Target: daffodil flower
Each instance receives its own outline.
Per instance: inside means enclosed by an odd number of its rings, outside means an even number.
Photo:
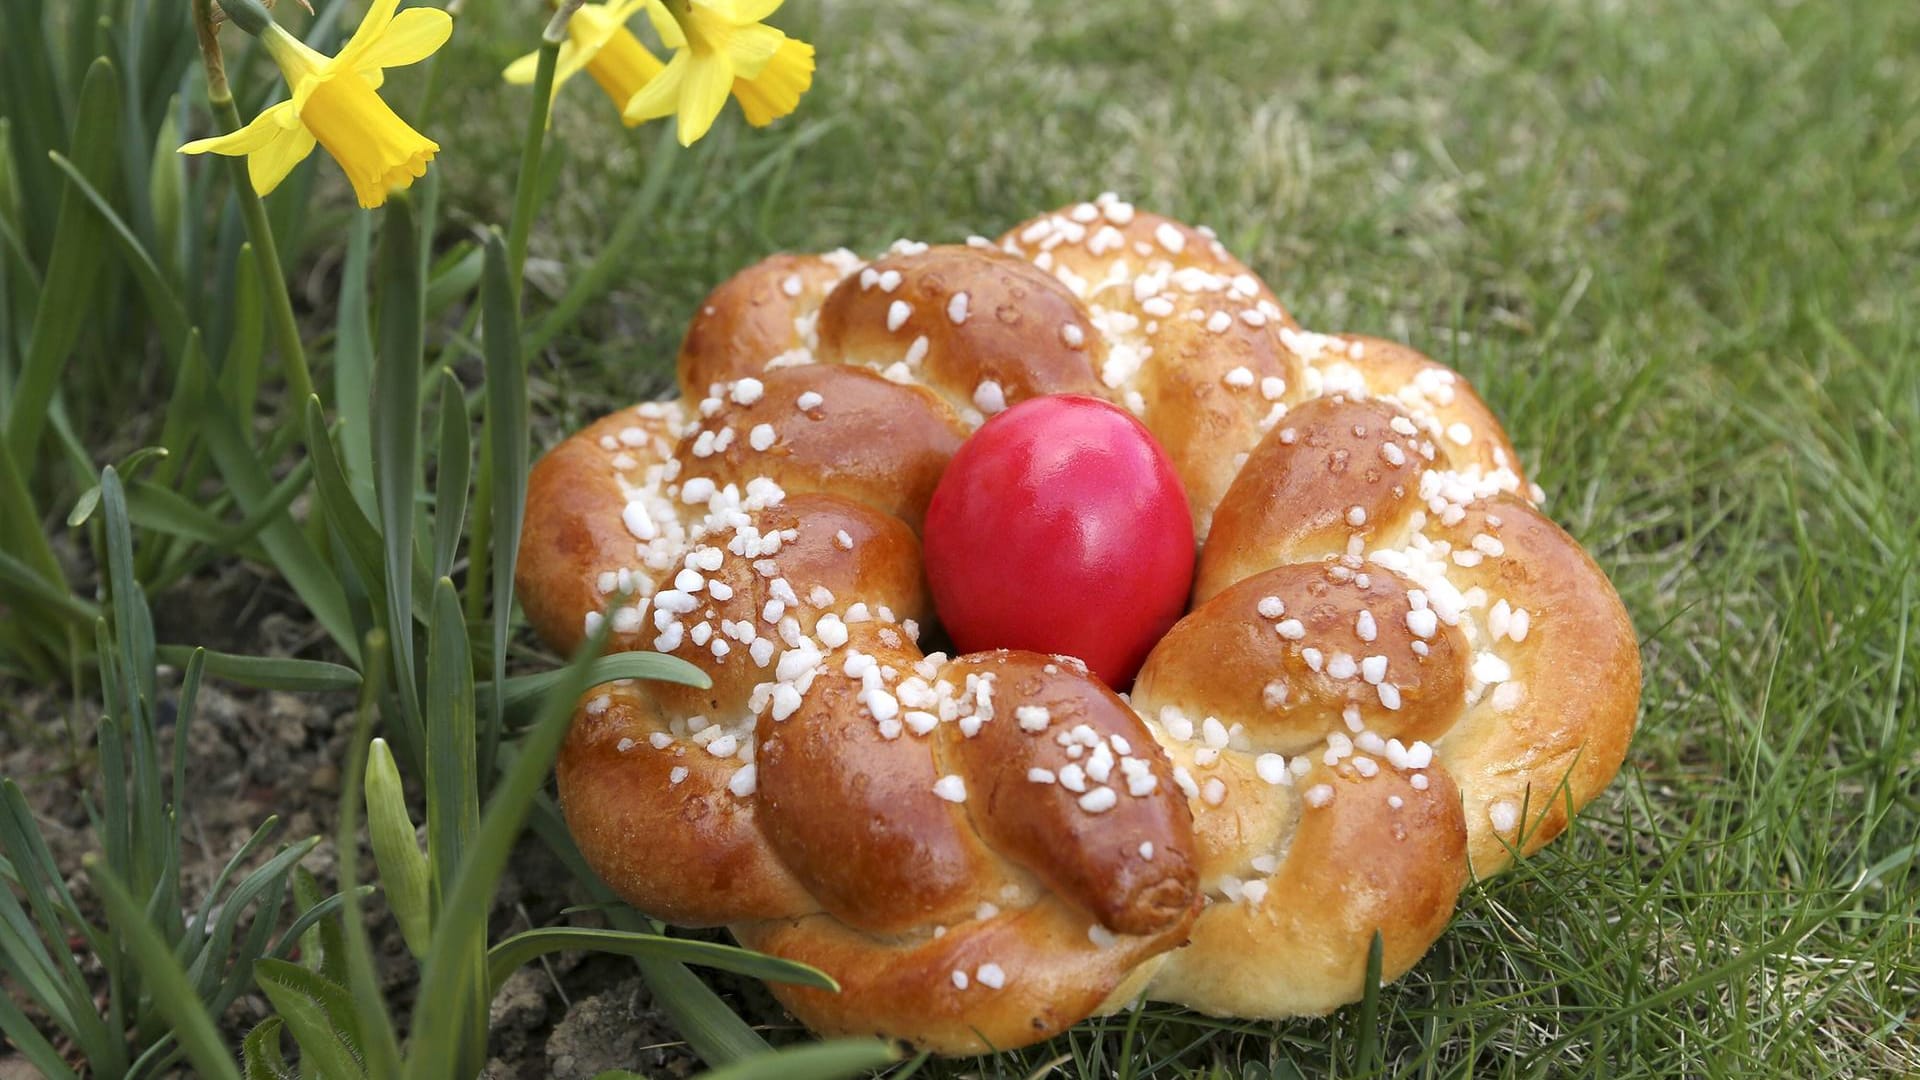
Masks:
[[[563,83],[584,69],[620,109],[665,66],[626,27],[626,23],[647,5],[648,0],[608,0],[604,3],[583,5],[568,19],[568,39],[560,45],[553,80],[553,93],[556,97]],[[536,79],[539,51],[518,58],[503,72],[507,83],[529,85]],[[625,120],[629,127],[641,122],[635,118]]]
[[[292,90],[291,98],[267,108],[239,131],[182,145],[181,154],[213,153],[247,157],[249,176],[257,193],[269,194],[319,143],[339,163],[352,185],[361,207],[381,207],[392,190],[405,188],[423,173],[440,146],[405,123],[378,94],[385,68],[410,65],[428,57],[449,39],[453,22],[445,11],[418,7],[395,15],[400,0],[376,0],[349,42],[332,58],[317,52],[274,23],[268,22],[258,34]]]
[[[802,94],[810,87],[814,68],[814,47],[760,22],[780,7],[783,0],[649,0],[648,13],[663,43],[676,52],[666,67],[627,102],[623,115],[631,123],[677,114],[678,140],[687,146],[706,134],[731,93],[739,102],[750,124],[760,127],[794,111]]]

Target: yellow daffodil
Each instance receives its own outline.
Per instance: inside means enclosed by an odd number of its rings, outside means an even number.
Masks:
[[[667,66],[628,101],[623,114],[630,123],[677,114],[678,140],[687,146],[707,133],[731,93],[740,103],[749,123],[761,127],[793,111],[811,83],[814,69],[814,48],[760,22],[780,7],[783,0],[649,0],[648,13],[664,44],[676,52]]]
[[[187,143],[179,152],[190,154],[210,152],[231,156],[246,155],[252,186],[264,196],[319,144],[338,162],[351,182],[361,207],[382,206],[391,190],[404,188],[422,174],[440,147],[405,123],[378,94],[385,68],[410,65],[428,57],[450,38],[452,21],[445,11],[418,7],[395,15],[400,0],[376,0],[349,42],[332,58],[316,52],[276,24],[267,23],[258,35],[293,91],[290,99],[264,109],[250,124],[228,135]]]
[[[552,88],[555,96],[564,82],[584,69],[620,109],[665,66],[626,27],[626,23],[647,5],[648,0],[608,0],[604,3],[583,5],[568,19],[568,40],[560,44]],[[540,53],[536,51],[519,58],[504,71],[507,82],[523,86],[535,81]],[[628,118],[625,122],[631,127],[641,120]]]

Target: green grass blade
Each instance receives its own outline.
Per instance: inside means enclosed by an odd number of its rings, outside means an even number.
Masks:
[[[681,149],[671,133],[663,129],[649,155],[649,171],[640,189],[627,202],[604,247],[584,271],[573,278],[565,292],[549,312],[533,329],[523,347],[528,354],[537,354],[573,324],[579,313],[609,285],[616,271],[632,258],[641,228],[653,219]]]
[[[204,339],[198,328],[190,328],[174,375],[172,391],[162,421],[159,445],[167,451],[166,457],[156,465],[152,480],[161,485],[171,485],[187,466],[189,448],[198,428],[198,404],[204,395],[208,379]]]
[[[136,964],[154,1008],[166,1018],[181,1047],[200,1075],[211,1080],[242,1080],[215,1022],[169,949],[144,918],[144,914],[118,878],[95,855],[83,860],[109,915],[114,932]]]
[[[14,388],[7,420],[6,443],[17,463],[33,460],[64,365],[98,301],[92,294],[108,244],[107,229],[79,191],[69,183],[61,196],[55,228],[55,239],[35,317],[32,343]],[[71,143],[78,170],[100,187],[109,186],[115,174],[120,94],[115,69],[103,56],[89,66],[82,84]]]
[[[264,288],[258,275],[243,272],[236,275],[230,293],[230,329],[226,341],[226,349],[218,374],[218,381],[229,406],[238,416],[251,417],[255,409],[266,348],[267,316]],[[236,257],[236,268],[259,265],[253,255],[253,244],[243,242]]]
[[[432,572],[436,579],[451,575],[464,527],[471,474],[470,418],[464,392],[457,378],[450,372],[443,372],[439,408],[439,441],[436,466]]]
[[[1383,936],[1377,929],[1372,936],[1367,957],[1363,993],[1355,1023],[1356,1038],[1353,1073],[1358,1076],[1379,1076],[1384,1068],[1379,1027],[1381,980],[1383,957]]]
[[[88,625],[101,614],[97,606],[50,583],[31,567],[10,553],[0,551],[0,596],[13,602],[39,605],[78,625]]]
[[[479,824],[479,780],[476,768],[476,716],[470,645],[457,591],[450,579],[440,578],[434,590],[430,628],[425,712],[426,736],[428,844],[436,927],[445,916],[445,903],[465,862]],[[460,1026],[462,1072],[484,1065],[488,993],[485,985],[486,951],[483,923],[480,934],[467,941],[466,976],[449,990],[462,998],[466,1014]]]
[[[436,900],[445,902],[479,823],[479,800],[475,756],[476,741],[474,695],[468,637],[455,588],[450,580],[442,577],[435,587],[430,624],[426,710],[427,740],[427,807],[430,857]]]
[[[229,896],[223,898],[200,962],[194,968],[204,995],[212,996],[221,985],[241,914],[257,900],[261,902],[256,913],[256,924],[264,918],[271,928],[286,876],[294,866],[318,845],[319,837],[310,837],[287,847],[242,879]]]
[[[649,990],[678,1031],[704,1061],[713,1066],[722,1066],[752,1058],[768,1050],[767,1042],[733,1011],[706,983],[680,963],[640,959],[637,965]]]
[[[536,957],[554,952],[573,950],[604,952],[702,966],[777,982],[836,991],[839,985],[823,972],[803,964],[731,946],[633,931],[552,927],[522,932],[497,944],[488,952],[490,989],[496,991],[513,971]]]
[[[145,481],[135,481],[127,485],[129,513],[133,523],[144,529],[189,539],[226,553],[253,553],[258,534],[270,523],[287,512],[294,502],[306,489],[312,477],[314,464],[309,460],[299,463],[269,491],[264,500],[247,512],[242,521],[230,524],[168,488]]]
[[[528,389],[521,353],[518,303],[505,244],[497,230],[490,230],[486,240],[482,301],[485,354],[486,423],[491,476],[482,478],[490,511],[487,524],[491,550],[471,552],[473,558],[488,557],[491,571],[491,673],[494,686],[504,685],[508,642],[511,636],[515,563],[525,509],[529,450]],[[480,756],[482,772],[489,772],[505,722],[505,696],[496,694],[489,701],[489,723],[484,727]]]
[[[309,455],[314,465],[316,488],[322,511],[345,546],[346,552],[370,587],[380,586],[384,581],[383,557],[380,536],[353,493],[351,481],[334,449],[318,398],[310,397],[305,408],[305,434]],[[352,445],[347,422],[342,422],[342,443]]]
[[[0,994],[0,1034],[16,1053],[30,1066],[36,1069],[48,1080],[77,1080],[77,1075],[66,1064],[52,1044],[46,1040],[9,996]]]
[[[0,549],[12,554],[47,582],[58,587],[64,587],[66,580],[63,570],[40,526],[40,517],[17,461],[4,439],[0,439]]]
[[[700,1074],[700,1080],[834,1080],[862,1075],[900,1060],[900,1052],[891,1044],[873,1039],[836,1039],[767,1052]]]
[[[181,357],[188,328],[187,318],[179,298],[137,236],[75,164],[56,151],[50,157],[54,165],[65,174],[88,208],[97,214],[109,237],[118,246],[123,262],[132,272],[144,295],[149,313],[157,324],[161,343],[176,361]]]
[[[358,884],[358,860],[362,785],[346,781],[342,786],[336,836],[336,851],[340,853],[337,884],[344,899],[341,921],[347,984],[352,993],[369,1071],[382,1079],[401,1076],[400,1046],[381,989],[371,945],[367,937],[360,902],[363,893]],[[375,710],[386,677],[383,669],[389,650],[380,629],[369,631],[362,650],[367,660],[344,777],[364,776]]]
[[[350,657],[357,655],[359,645],[339,582],[307,538],[285,514],[279,514],[259,530],[259,541],[283,576],[342,651]],[[273,483],[243,436],[236,420],[219,394],[209,392],[203,400],[204,433],[210,453],[243,512],[250,513],[265,506],[272,498]]]
[[[382,538],[387,627],[393,654],[393,679],[412,747],[421,746],[421,721],[413,637],[412,600],[416,486],[419,469],[418,439],[420,424],[419,384],[422,359],[419,264],[410,202],[404,196],[390,201],[383,224],[377,270],[380,299],[379,349],[374,370],[373,427],[373,465],[379,526]]]
[[[699,978],[677,961],[635,957],[635,962],[654,999],[674,1027],[704,1062],[717,1067],[766,1052],[770,1045],[744,1021]],[[532,824],[544,843],[588,889],[615,928],[645,933],[655,928],[652,922],[613,895],[593,872],[579,852],[557,807],[543,794],[537,798]]]
[[[466,995],[478,989],[467,982],[477,974],[468,961],[476,951],[484,958],[487,903],[566,732],[577,701],[588,685],[590,661],[604,645],[606,626],[582,646],[544,702],[537,722],[523,741],[521,751],[497,787],[442,906],[429,954],[423,968],[413,1030],[417,1046],[452,1046],[459,1035]],[[454,1063],[416,1057],[409,1062],[408,1075],[413,1080],[450,1080]],[[484,979],[484,962],[478,973]]]
[[[659,653],[632,651],[597,658],[589,666],[587,675],[589,687],[621,679],[640,679],[671,682],[705,689],[711,686],[711,681],[703,671],[678,658]],[[508,678],[503,685],[505,691],[497,696],[511,721],[530,719],[530,714],[568,677],[563,669]],[[480,695],[491,699],[495,697],[493,684],[483,684],[477,689]]]
[[[374,348],[368,305],[368,274],[374,213],[362,211],[354,213],[341,273],[340,294],[334,349],[334,381],[336,408],[342,421],[341,449],[348,486],[365,515],[374,513],[373,490],[371,401]]]
[[[133,545],[124,489],[116,469],[109,465],[101,473],[100,486],[107,554],[106,580],[120,660],[119,671],[126,684],[122,692],[123,722],[132,743],[132,790],[130,832],[132,839],[132,874],[129,883],[136,895],[150,895],[163,881],[164,862],[169,851],[177,851],[178,837],[168,828],[172,820],[164,811],[161,778],[152,713],[158,698],[154,630],[147,599],[135,575]],[[178,929],[177,898],[164,906],[169,922],[162,929]]]
[[[188,664],[197,656],[202,657],[205,673],[240,685],[263,689],[303,692],[321,692],[355,690],[361,685],[361,674],[351,668],[327,662],[292,658],[248,656],[179,645],[159,645],[156,651],[161,661],[178,666]]]

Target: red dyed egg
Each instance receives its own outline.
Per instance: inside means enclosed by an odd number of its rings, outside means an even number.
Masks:
[[[1186,496],[1165,452],[1139,420],[1110,403],[1084,396],[1062,395],[1029,399],[991,418],[956,452],[932,498],[926,518],[923,559],[940,619],[961,652],[1007,647],[1078,657],[1111,688],[1125,689],[1153,646],[1185,610],[1194,567],[1195,543]]]

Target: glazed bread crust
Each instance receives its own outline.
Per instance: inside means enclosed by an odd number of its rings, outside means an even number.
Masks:
[[[1620,767],[1637,717],[1640,661],[1632,625],[1602,570],[1542,511],[1506,433],[1462,377],[1402,344],[1306,331],[1212,234],[1102,196],[959,247],[899,243],[881,257],[777,255],[742,271],[707,298],[679,351],[680,399],[623,409],[556,446],[533,469],[517,578],[530,622],[560,651],[609,619],[612,648],[670,652],[706,672],[711,688],[612,682],[583,698],[557,768],[561,803],[582,853],[621,897],[679,925],[725,925],[745,945],[816,965],[840,982],[839,993],[774,986],[786,1007],[819,1032],[878,1034],[955,1055],[1027,1044],[1143,994],[1226,1016],[1318,1015],[1360,997],[1370,942],[1380,933],[1387,979],[1407,972],[1445,928],[1462,887],[1556,837]],[[987,417],[1026,398],[1063,391],[1103,397],[1137,414],[1164,445],[1187,491],[1201,548],[1191,609],[1151,652],[1129,696],[1115,695],[1072,658],[1002,650],[954,657],[920,648],[932,616],[919,553],[927,503],[952,453]]]

